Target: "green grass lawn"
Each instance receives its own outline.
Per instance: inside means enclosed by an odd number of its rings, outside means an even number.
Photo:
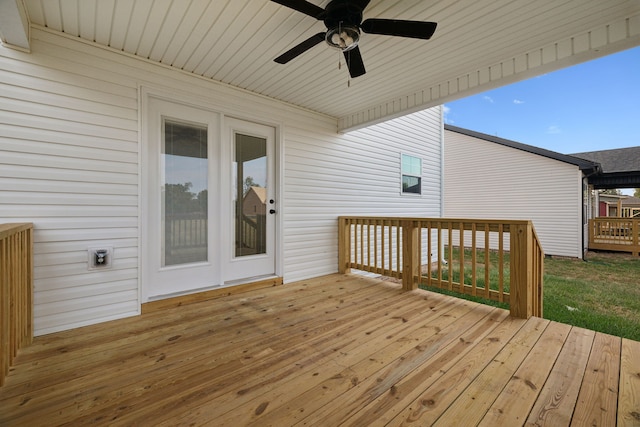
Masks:
[[[640,258],[620,253],[589,253],[585,261],[569,259],[545,259],[544,294],[544,318],[635,340],[640,341]]]
[[[573,259],[549,258],[545,259],[543,318],[640,341],[640,258],[621,253],[589,253],[585,261]],[[507,308],[507,304],[501,304],[476,297],[462,296],[456,293],[424,287],[428,290],[453,295],[476,301]],[[459,280],[459,269],[456,265],[459,253],[454,249],[454,266],[453,277],[454,281]],[[478,285],[484,282],[482,278],[484,266],[480,265]],[[492,272],[491,287],[495,289],[494,279],[496,274]],[[465,249],[465,261],[469,259],[470,253]],[[505,279],[509,276],[507,263],[505,274]],[[477,263],[484,263],[483,259],[479,257]],[[492,259],[491,263],[495,267],[496,261]],[[508,281],[505,287],[508,292]],[[465,277],[469,274],[465,271]]]

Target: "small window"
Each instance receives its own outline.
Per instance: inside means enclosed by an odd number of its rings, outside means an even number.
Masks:
[[[408,155],[402,154],[402,193],[411,194],[421,194],[422,166],[422,162],[420,158]]]

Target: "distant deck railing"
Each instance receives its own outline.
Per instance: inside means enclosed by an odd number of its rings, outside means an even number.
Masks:
[[[512,316],[522,318],[533,316],[543,317],[543,275],[544,253],[531,221],[521,221],[433,218],[345,217],[339,217],[339,272],[346,272],[355,269],[400,279],[404,290],[412,290],[421,285],[479,297],[508,304]]]
[[[165,219],[165,246],[171,250],[175,250],[199,248],[206,248],[208,243],[207,238],[208,221],[206,215],[200,214],[188,214],[178,214],[168,215]]]
[[[33,225],[25,222],[24,224],[0,224],[0,386],[4,384],[5,377],[19,349],[30,344],[33,338],[33,292],[32,287]]]
[[[635,255],[640,255],[640,219],[636,218],[601,217],[589,220],[589,249],[629,252]]]

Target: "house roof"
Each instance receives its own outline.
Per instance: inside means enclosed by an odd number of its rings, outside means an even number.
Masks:
[[[640,198],[630,196],[623,199],[622,198],[621,204],[624,206],[640,206]]]
[[[446,124],[444,125],[445,130],[455,132],[545,157],[577,166],[589,178],[589,183],[597,189],[640,188],[640,147],[633,147],[618,149],[597,151],[567,155],[525,144]]]
[[[570,155],[577,157],[599,163],[602,167],[604,173],[636,172],[640,172],[640,146],[632,147],[616,149],[577,153]]]
[[[266,203],[266,199],[267,193],[266,188],[257,186],[253,186],[248,190],[254,192],[258,198],[262,203]]]
[[[600,172],[600,165],[596,162],[572,156],[517,142],[462,128],[445,124],[444,128],[447,130],[491,142],[501,145],[552,159],[577,166],[581,170],[587,175]]]
[[[591,159],[601,164],[603,171],[600,175],[589,177],[589,183],[593,185],[595,189],[639,188],[640,188],[640,147],[631,147],[618,149],[579,153],[573,155],[585,159]]]
[[[388,18],[433,21],[439,24],[434,36],[428,41],[362,33],[359,46],[368,73],[350,81],[345,66],[337,67],[342,54],[322,43],[285,65],[275,63],[273,59],[302,41],[326,29],[321,21],[268,0],[167,0],[159,1],[137,0],[121,1],[87,0],[72,2],[65,0],[0,0],[0,38],[5,46],[45,50],[47,33],[70,38],[136,57],[320,113],[335,119],[338,131],[346,131],[441,104],[490,89],[640,45],[640,3],[636,0],[588,0],[572,1],[542,0],[479,1],[475,0],[412,0],[371,0],[364,13],[364,18]],[[330,0],[309,0],[314,6],[325,7]]]

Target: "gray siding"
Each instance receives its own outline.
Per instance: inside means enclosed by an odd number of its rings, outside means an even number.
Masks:
[[[35,228],[35,331],[38,335],[137,314],[140,307],[140,257],[145,257],[141,241],[141,152],[140,87],[156,88],[183,102],[195,98],[221,113],[275,125],[281,133],[282,172],[281,193],[280,272],[288,282],[337,271],[337,216],[350,214],[438,216],[440,212],[441,142],[441,112],[439,107],[345,135],[336,134],[336,120],[237,89],[39,29],[34,29],[31,55],[0,47],[0,222],[34,222]],[[400,195],[400,152],[422,156],[424,173],[423,192],[420,198]],[[87,247],[110,246],[114,247],[113,269],[103,271],[87,271]]]
[[[581,184],[582,174],[578,167],[566,163],[455,132],[445,130],[445,216],[490,219],[531,219],[546,254],[574,257],[582,257],[582,191]]]

